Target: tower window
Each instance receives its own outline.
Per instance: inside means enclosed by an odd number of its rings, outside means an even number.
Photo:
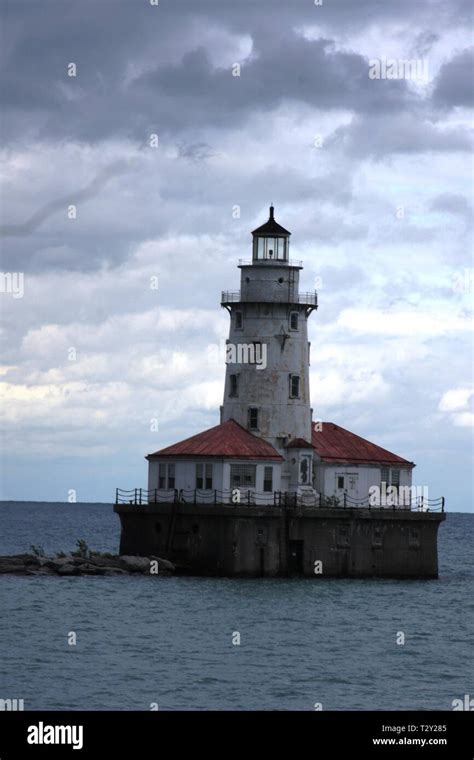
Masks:
[[[291,312],[290,315],[290,329],[293,330],[298,330],[299,314],[298,312]]]
[[[264,473],[263,492],[273,492],[273,468],[270,466],[264,468]]]
[[[238,375],[236,374],[231,374],[230,377],[230,383],[229,396],[232,397],[237,397],[238,395]]]
[[[290,375],[290,398],[300,398],[300,375]]]
[[[242,329],[243,327],[243,315],[241,311],[236,311],[235,314],[235,329]]]
[[[337,479],[337,488],[340,489],[344,489],[344,476],[338,476]]]
[[[168,483],[167,487],[170,489],[174,489],[175,487],[175,464],[173,463],[169,463],[168,466]]]
[[[252,347],[249,353],[249,364],[261,364],[262,360],[262,342],[252,342],[251,347]]]
[[[158,489],[162,489],[166,488],[166,464],[164,463],[160,463],[159,466]]]
[[[258,430],[258,422],[259,412],[258,408],[252,407],[248,409],[248,428],[251,430]]]
[[[175,489],[175,463],[159,463],[158,482],[158,489]]]

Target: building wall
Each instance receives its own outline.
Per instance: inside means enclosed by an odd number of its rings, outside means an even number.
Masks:
[[[437,532],[440,522],[445,519],[444,513],[425,513],[396,510],[325,509],[307,510],[303,513],[271,507],[196,506],[187,504],[177,506],[161,504],[144,506],[118,505],[114,509],[120,516],[122,527],[120,553],[164,557],[182,564],[189,574],[268,576],[286,575],[292,572],[291,553],[298,550],[301,555],[301,565],[295,572],[316,580],[331,577],[437,578]],[[321,572],[315,573],[316,563],[321,563]]]
[[[371,486],[381,486],[381,468],[377,466],[331,464],[315,460],[315,489],[329,497],[336,496],[342,502],[345,490],[349,497],[356,499],[367,499]],[[400,470],[400,486],[412,486],[412,468],[392,467]],[[344,489],[338,488],[337,477],[344,476]]]
[[[273,460],[255,462],[255,460],[235,459],[224,461],[210,458],[194,459],[165,459],[159,460],[149,460],[149,467],[148,490],[153,491],[158,488],[159,463],[175,463],[175,489],[189,491],[196,490],[196,464],[213,464],[213,488],[219,491],[222,499],[222,494],[231,491],[230,479],[231,471],[231,465],[256,465],[256,488],[241,489],[241,501],[245,502],[248,490],[259,495],[258,504],[274,504],[274,491],[281,491],[281,463]],[[264,494],[264,481],[265,467],[272,467],[273,473],[273,487],[271,493]],[[165,491],[160,492],[164,495]]]

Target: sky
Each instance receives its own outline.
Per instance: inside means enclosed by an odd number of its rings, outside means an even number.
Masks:
[[[228,313],[220,307],[220,291],[239,289],[238,259],[251,257],[251,230],[266,221],[271,201],[278,221],[292,232],[291,257],[304,260],[300,290],[319,290],[319,309],[310,317],[312,407],[316,418],[334,422],[416,463],[414,483],[428,487],[431,499],[444,494],[449,511],[473,511],[473,373],[472,146],[473,64],[471,3],[466,0],[325,0],[319,5],[312,0],[80,0],[1,0],[1,64],[1,367],[2,500],[112,501],[116,488],[146,487],[146,454],[218,424],[226,365],[210,361],[211,348],[228,337]],[[417,60],[417,70],[402,63]]]

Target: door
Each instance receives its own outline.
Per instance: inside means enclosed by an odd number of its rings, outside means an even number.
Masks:
[[[289,545],[288,570],[290,575],[303,575],[303,547],[304,543],[303,540],[290,540]]]

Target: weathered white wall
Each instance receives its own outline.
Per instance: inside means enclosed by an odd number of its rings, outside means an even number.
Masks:
[[[297,304],[298,294],[299,270],[285,266],[260,265],[242,267],[241,282],[241,302],[232,306],[229,342],[234,345],[260,342],[266,345],[266,369],[257,369],[256,365],[231,363],[227,364],[222,420],[234,419],[247,429],[248,408],[255,405],[259,410],[259,430],[252,433],[267,440],[284,455],[281,439],[285,437],[311,439],[311,414],[309,380],[309,352],[306,311],[304,307]],[[300,375],[300,398],[290,398],[290,374]],[[230,396],[230,374],[239,374],[239,395],[236,399]],[[299,311],[299,323],[297,332],[290,329],[290,311]],[[236,329],[235,313],[238,309],[243,314],[243,329]],[[279,337],[283,332],[288,335],[283,350]]]
[[[365,465],[348,465],[323,463],[315,460],[315,478],[314,482],[316,490],[327,496],[335,496],[343,500],[344,491],[346,491],[349,497],[356,499],[364,499],[368,497],[370,487],[375,486],[380,487],[381,481],[381,467]],[[392,467],[400,470],[400,486],[412,486],[412,468]],[[337,489],[337,476],[344,476],[345,489]],[[351,488],[349,480],[350,475],[356,476],[355,488]]]

